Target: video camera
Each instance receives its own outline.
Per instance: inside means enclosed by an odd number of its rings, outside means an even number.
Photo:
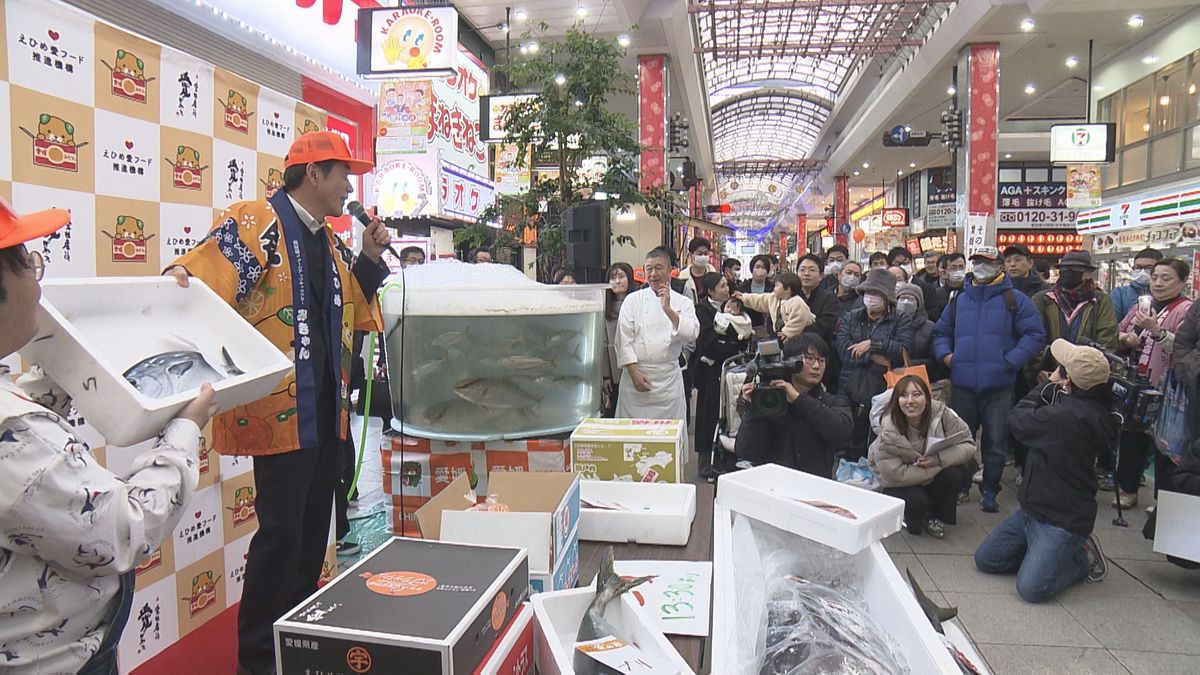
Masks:
[[[1099,343],[1089,341],[1084,344],[1102,352],[1110,365],[1110,375],[1108,386],[1111,396],[1111,410],[1122,417],[1122,429],[1129,431],[1143,431],[1152,426],[1158,417],[1163,401],[1163,393],[1153,386],[1149,380],[1138,373],[1136,364],[1126,358],[1104,349]]]
[[[754,356],[748,361],[746,371],[746,382],[754,381],[755,386],[750,395],[750,405],[761,414],[768,416],[780,416],[786,412],[788,405],[785,392],[777,388],[771,386],[770,382],[777,380],[790,381],[793,375],[803,371],[803,357],[799,355],[788,358],[783,357],[779,340],[759,340]]]

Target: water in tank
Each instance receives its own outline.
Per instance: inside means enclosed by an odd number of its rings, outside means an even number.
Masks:
[[[598,415],[604,351],[604,305],[606,285],[549,286],[534,282],[507,264],[468,265],[457,261],[438,261],[410,268],[390,279],[382,292],[387,358],[394,419],[393,427],[413,436],[451,440],[483,440],[538,437],[573,430],[583,419]]]

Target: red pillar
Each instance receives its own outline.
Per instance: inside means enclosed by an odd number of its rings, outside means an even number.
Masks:
[[[835,188],[835,225],[836,239],[837,243],[847,247],[848,244],[848,235],[842,232],[842,226],[849,223],[849,185],[848,176],[843,175],[836,177]]]
[[[639,161],[640,189],[644,191],[665,184],[666,178],[667,77],[667,55],[660,54],[638,56],[639,132],[639,141],[643,147]]]
[[[958,86],[960,98],[966,105],[963,115],[963,143],[957,154],[958,213],[957,222],[964,251],[969,252],[980,246],[995,246],[998,156],[997,151],[998,128],[999,72],[998,64],[999,50],[997,43],[967,45],[959,53],[958,76],[967,86]],[[979,225],[968,227],[968,216],[986,217],[986,227]]]

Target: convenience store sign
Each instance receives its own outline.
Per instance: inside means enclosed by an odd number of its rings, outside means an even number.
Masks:
[[[1079,211],[1076,222],[1077,231],[1081,234],[1091,234],[1129,229],[1194,219],[1200,219],[1200,189],[1190,189],[1174,193],[1121,203],[1096,209],[1084,210]]]

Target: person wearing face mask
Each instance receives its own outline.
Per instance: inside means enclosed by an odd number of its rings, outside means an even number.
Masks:
[[[896,285],[894,277],[884,269],[870,270],[865,280],[856,289],[863,299],[864,307],[846,313],[839,322],[837,333],[837,349],[841,362],[839,393],[848,399],[854,413],[854,432],[847,454],[847,459],[854,460],[865,455],[869,413],[872,398],[886,389],[884,374],[894,365],[902,365],[904,350],[912,350],[912,321],[907,317],[898,315],[892,308],[896,301]]]
[[[712,482],[723,468],[720,454],[714,456],[714,440],[720,408],[720,376],[724,361],[746,349],[748,341],[740,338],[735,328],[728,323],[718,326],[715,319],[731,296],[728,280],[720,274],[710,273],[701,280],[706,297],[696,305],[696,314],[699,324],[699,336],[689,364],[691,379],[697,391],[694,446],[699,458],[699,476]]]
[[[1137,303],[1120,323],[1120,342],[1131,351],[1130,359],[1137,364],[1137,371],[1161,391],[1166,391],[1167,375],[1173,367],[1174,361],[1175,338],[1194,303],[1183,295],[1192,268],[1181,259],[1162,259],[1154,266],[1150,282],[1151,302],[1149,308]],[[1143,433],[1122,432],[1120,440],[1120,455],[1115,477],[1120,491],[1117,496],[1123,509],[1137,506],[1139,484],[1150,449],[1150,437]]]
[[[957,252],[952,252],[940,257],[938,261],[940,276],[939,282],[932,295],[932,303],[927,295],[926,309],[931,319],[936,322],[940,317],[944,309],[949,303],[963,288],[966,278],[966,260],[964,254]]]
[[[863,278],[864,272],[861,264],[856,261],[847,261],[838,276],[838,283],[836,295],[838,301],[837,314],[839,321],[848,311],[862,307],[862,297],[856,290]]]
[[[630,292],[638,290],[639,286],[635,280],[632,267],[628,263],[619,262],[611,265],[608,271],[609,288],[606,294],[605,320],[606,324],[606,341],[605,362],[602,380],[602,392],[605,399],[603,410],[605,417],[612,417],[615,412],[620,381],[624,370],[617,366],[616,344],[617,340],[617,326],[622,304]]]
[[[684,294],[689,296],[695,302],[700,302],[704,297],[704,291],[701,281],[706,274],[718,272],[717,268],[712,264],[711,244],[707,239],[700,237],[695,237],[688,244],[689,256],[689,265],[687,269],[687,276]]]
[[[1111,295],[1116,315],[1119,320],[1125,318],[1128,314],[1137,304],[1139,296],[1150,295],[1150,279],[1155,265],[1164,258],[1162,252],[1152,248],[1146,248],[1134,255],[1132,275],[1128,284],[1114,288]]]
[[[1039,293],[1050,289],[1050,285],[1045,282],[1035,268],[1034,260],[1028,249],[1022,245],[1012,245],[1003,250],[1005,270],[1006,274],[1016,289],[1031,298]],[[1024,396],[1020,392],[1017,396]]]
[[[837,244],[830,248],[826,254],[824,270],[825,277],[821,280],[821,287],[832,294],[836,294],[838,290],[840,272],[844,269],[849,257],[848,249],[843,245]]]
[[[803,289],[800,278],[794,273],[782,273],[775,282],[773,292],[760,294],[735,293],[734,296],[741,300],[747,309],[762,313],[766,318],[772,334],[776,335],[782,341],[799,334],[814,323],[816,317],[802,297]]]
[[[981,509],[986,512],[998,512],[997,497],[1005,464],[1008,432],[1007,415],[1013,401],[1016,376],[1045,346],[1045,330],[1031,299],[1014,290],[1002,271],[1003,259],[995,247],[982,247],[972,254],[973,271],[960,292],[951,299],[934,328],[934,356],[949,369],[952,383],[951,406],[968,424],[974,433],[983,428],[981,447],[983,462]],[[964,486],[964,493],[969,493],[970,483]]]
[[[1017,593],[1027,602],[1037,603],[1049,600],[1076,583],[1102,581],[1108,569],[1100,543],[1092,536],[1097,512],[1097,485],[1093,467],[1098,453],[1111,446],[1117,435],[1117,426],[1109,412],[1109,362],[1099,350],[1059,339],[1050,345],[1051,353],[1058,365],[1049,382],[1036,387],[1012,409],[1007,421],[1016,437],[1030,448],[1025,478],[1017,491],[1020,508],[994,527],[974,554],[976,569],[987,574],[1016,574]]]
[[[897,285],[897,296],[896,309],[897,313],[910,319],[913,326],[913,342],[909,352],[910,362],[914,365],[925,365],[931,382],[944,378],[944,370],[933,355],[933,334],[934,322],[930,321],[924,310],[924,296],[922,288],[913,282]]]
[[[758,294],[771,292],[774,287],[774,279],[770,276],[771,264],[770,257],[765,254],[757,254],[750,261],[751,277],[742,283],[739,292]],[[766,326],[766,321],[765,315],[748,307],[746,311],[755,327]]]

